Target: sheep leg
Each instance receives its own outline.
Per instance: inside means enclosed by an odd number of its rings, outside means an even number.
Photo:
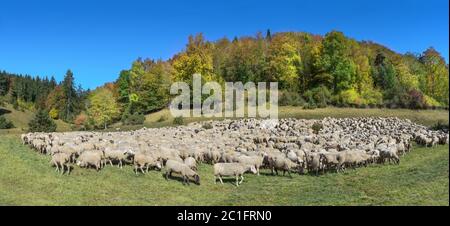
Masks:
[[[221,183],[222,185],[223,183],[223,181],[220,175],[219,174],[219,179]]]
[[[111,166],[113,166],[112,162],[109,158],[109,162]]]
[[[136,164],[134,167],[135,174],[137,175],[138,167]]]
[[[139,167],[142,173],[145,174],[144,170],[143,172],[143,167],[141,166]]]
[[[61,169],[62,167],[61,174],[62,175],[63,175],[65,170],[64,164],[61,164]]]
[[[239,184],[239,178],[238,180],[239,176],[237,174],[236,176],[236,185],[238,188]]]
[[[242,183],[244,179],[244,176],[242,174],[241,177],[241,182],[240,180],[239,184],[243,184]]]
[[[169,174],[169,172],[167,171],[165,176],[166,180],[168,180]]]

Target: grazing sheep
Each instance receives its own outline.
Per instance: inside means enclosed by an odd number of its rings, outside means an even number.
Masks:
[[[188,158],[184,159],[184,164],[185,164],[191,168],[191,169],[196,171],[197,169],[197,162],[195,158],[191,157],[186,157]]]
[[[151,167],[159,168],[169,160],[177,161],[195,169],[195,165],[205,162],[215,164],[219,162],[248,164],[254,166],[258,175],[261,167],[270,167],[273,171],[281,169],[284,174],[296,168],[302,173],[305,169],[311,172],[334,170],[341,172],[348,168],[355,168],[388,161],[399,163],[399,158],[411,150],[412,141],[427,148],[440,144],[449,144],[448,130],[435,131],[407,120],[396,118],[328,118],[320,120],[281,119],[274,123],[257,119],[227,120],[210,122],[213,129],[202,129],[199,123],[176,127],[148,129],[144,128],[136,131],[94,132],[36,133],[21,134],[22,143],[42,154],[64,153],[69,155],[69,163],[77,162],[81,166],[94,166],[99,170],[107,164],[118,164],[118,168],[128,163],[134,164],[135,171],[147,171]],[[99,152],[96,161],[83,161],[90,152]],[[317,121],[325,126],[315,134],[312,127]],[[137,156],[133,153],[141,153],[149,156]],[[100,158],[100,167],[95,166]]]
[[[335,168],[338,173],[340,169],[340,160],[338,151],[337,153],[322,153],[320,154],[323,161],[323,164],[327,169],[331,169]]]
[[[286,156],[288,159],[295,163],[298,163],[302,160],[297,156],[296,151],[292,150],[288,150]]]
[[[260,168],[262,167],[263,163],[263,157],[261,156],[248,156],[242,155],[237,158],[237,162],[240,163],[247,165],[253,165],[255,168],[257,172],[257,175],[260,175]]]
[[[21,138],[22,142],[23,145],[28,144],[28,142],[29,134],[21,134]]]
[[[272,171],[272,175],[274,174],[274,170],[277,176],[278,174],[278,170],[282,170],[283,172],[283,177],[287,171],[289,173],[287,174],[291,177],[290,171],[293,169],[298,168],[298,164],[297,164],[293,162],[287,158],[282,156],[276,156],[270,160],[269,166]]]
[[[44,141],[39,139],[34,139],[36,140],[32,140],[32,145],[39,153],[44,154],[45,154],[45,149],[46,145]]]
[[[318,175],[321,165],[321,155],[316,153],[311,153],[311,154],[307,156],[307,161],[308,171],[311,172],[315,172],[316,176]]]
[[[219,162],[219,161],[221,157],[221,153],[219,151],[215,150],[211,150],[207,152],[206,157],[207,155],[207,160],[212,164]]]
[[[235,153],[233,152],[227,151],[229,152],[223,152],[221,158],[221,162],[230,163],[236,162],[235,161],[236,157],[237,157]]]
[[[170,175],[171,177],[173,172],[177,173],[181,175],[183,180],[183,186],[186,182],[189,186],[189,177],[195,178],[194,179],[196,184],[200,186],[200,179],[199,175],[188,166],[183,163],[178,162],[174,160],[169,159],[166,163],[165,170],[166,171],[165,176],[167,181]]]
[[[138,169],[142,170],[140,171],[145,174],[145,172],[148,173],[150,167],[154,167],[160,170],[162,167],[160,162],[156,159],[150,155],[141,153],[137,153],[134,157],[133,162],[135,168],[135,172],[137,175]],[[146,171],[143,170],[144,166],[146,169]]]
[[[395,150],[396,149],[390,148],[386,149],[384,149],[380,150],[380,159],[381,163],[385,163],[387,159],[390,163],[391,161],[391,160],[395,162],[393,163],[399,164],[400,162],[400,160]]]
[[[247,172],[251,172],[256,175],[257,171],[254,165],[245,165],[241,163],[218,163],[214,164],[214,171],[215,182],[216,184],[217,180],[218,177],[222,185],[223,183],[222,177],[225,176],[235,176],[236,180],[236,186],[238,186],[243,182],[244,178],[243,174]],[[239,178],[240,176],[241,180],[239,182]]]
[[[51,162],[50,160],[51,165],[56,167],[56,171],[59,172],[60,170],[62,175],[65,171],[65,168],[67,168],[67,172],[70,173],[70,167],[68,163],[69,163],[70,159],[70,155],[66,153],[63,153],[59,152],[57,153],[53,153],[52,155]],[[60,169],[61,166],[61,170]]]
[[[118,162],[118,166],[119,168],[123,168],[123,163],[131,160],[134,156],[135,155],[133,151],[129,150],[113,150],[107,149],[104,151],[105,155],[105,160],[109,162],[112,167],[113,165],[112,161],[116,161]]]
[[[85,167],[94,166],[98,172],[101,169],[102,165],[102,161],[104,154],[104,153],[102,150],[101,152],[97,151],[85,151],[87,152],[83,152],[78,158],[77,165],[81,167]]]
[[[56,148],[52,151],[56,151],[58,150],[62,152],[66,153],[70,155],[70,161],[71,163],[75,163],[76,162],[76,158],[79,156],[80,152],[73,147],[75,146],[69,143],[65,143],[63,146],[55,147]]]
[[[184,163],[184,161],[181,157],[177,156],[172,156],[167,159],[170,160],[176,161],[180,163]],[[188,156],[186,159],[189,158]]]

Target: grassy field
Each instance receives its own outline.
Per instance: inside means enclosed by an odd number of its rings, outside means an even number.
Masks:
[[[147,175],[135,175],[130,165],[122,169],[109,166],[99,172],[75,167],[71,175],[58,175],[49,164],[49,157],[40,155],[21,145],[16,135],[3,135],[0,140],[0,205],[449,205],[449,146],[443,146],[431,149],[417,148],[410,154],[404,157],[400,165],[377,165],[348,171],[342,174],[331,173],[319,176],[303,175],[294,175],[292,179],[288,177],[265,175],[247,175],[243,184],[238,188],[233,185],[234,179],[226,180],[224,185],[214,184],[211,165],[201,165],[199,172],[201,179],[201,185],[184,186],[176,179],[165,181],[161,172],[152,171]],[[269,174],[266,169],[262,174]]]

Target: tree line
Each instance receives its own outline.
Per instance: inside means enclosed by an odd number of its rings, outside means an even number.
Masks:
[[[449,107],[448,65],[440,54],[435,49],[430,48],[419,54],[410,53],[399,54],[381,45],[367,41],[359,42],[345,36],[342,32],[332,31],[323,36],[300,32],[283,32],[272,35],[268,30],[264,36],[260,33],[253,37],[243,37],[230,40],[225,38],[212,42],[205,39],[202,34],[189,37],[187,47],[167,61],[144,60],[140,59],[133,62],[130,69],[122,71],[112,90],[116,94],[118,103],[125,114],[145,113],[164,108],[170,100],[167,87],[174,81],[184,81],[191,85],[193,73],[201,73],[203,82],[214,81],[270,82],[278,81],[281,92],[280,105],[297,105],[309,108],[322,107],[329,105],[363,107],[396,107],[417,109],[435,107]]]
[[[235,38],[231,40],[224,38],[214,41],[208,41],[200,34],[190,36],[185,49],[166,61],[140,58],[134,61],[128,69],[121,71],[117,80],[91,91],[75,86],[73,74],[69,69],[63,81],[58,83],[53,79],[14,75],[4,72],[0,73],[0,96],[8,96],[9,100],[14,106],[23,107],[30,103],[36,109],[44,109],[54,119],[61,119],[82,128],[94,127],[103,129],[110,123],[121,121],[125,124],[139,124],[143,122],[145,114],[165,108],[170,101],[169,88],[174,81],[182,81],[192,84],[192,74],[201,73],[203,82],[211,81],[226,82],[279,82],[280,94],[279,105],[302,106],[306,108],[324,107],[328,105],[362,107],[396,107],[418,109],[434,107],[449,107],[448,65],[443,58],[435,49],[430,48],[419,54],[410,53],[402,54],[397,53],[384,46],[368,41],[357,41],[345,36],[342,32],[332,31],[323,36],[302,32],[282,32],[273,34],[268,30],[265,34],[259,33],[254,36]]]
[[[41,122],[37,119],[44,117],[49,117],[48,121],[53,123],[46,125],[30,124],[30,128],[39,128],[47,126],[56,130],[56,126],[50,119],[62,119],[63,121],[71,123],[79,113],[85,109],[85,102],[89,90],[85,91],[80,87],[75,85],[73,73],[69,69],[62,82],[58,83],[53,76],[51,78],[45,77],[15,74],[0,71],[0,104],[10,103],[15,110],[27,110],[37,112],[36,117],[32,122]],[[13,126],[9,121],[8,128]],[[2,121],[6,123],[3,117]]]

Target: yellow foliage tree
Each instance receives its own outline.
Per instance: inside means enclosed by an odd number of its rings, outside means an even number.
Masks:
[[[87,110],[88,115],[96,127],[103,127],[106,129],[108,124],[112,122],[116,118],[120,115],[120,109],[118,104],[113,94],[109,89],[105,88],[99,88],[92,93],[89,97],[90,104]]]
[[[52,108],[49,112],[49,116],[53,119],[55,120],[58,119],[59,112],[56,108]]]

